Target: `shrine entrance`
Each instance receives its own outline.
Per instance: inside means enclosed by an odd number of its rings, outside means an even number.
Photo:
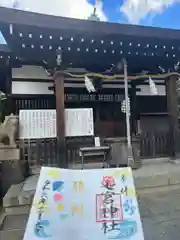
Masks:
[[[9,84],[11,84],[12,77],[11,70],[14,65],[31,64],[43,66],[49,75],[53,76],[56,101],[57,131],[57,152],[56,165],[63,167],[67,167],[66,144],[64,112],[65,104],[65,78],[68,76],[78,79],[80,77],[88,77],[94,88],[97,94],[101,94],[101,88],[103,88],[103,83],[110,80],[122,79],[127,87],[127,91],[125,92],[126,87],[120,92],[118,88],[115,97],[119,105],[119,94],[125,102],[125,111],[126,115],[123,128],[118,122],[117,126],[113,125],[114,133],[121,134],[120,131],[126,130],[124,135],[131,140],[132,135],[137,135],[138,111],[136,101],[136,94],[139,81],[144,81],[148,79],[166,79],[166,85],[169,127],[170,144],[169,151],[169,155],[178,158],[180,150],[179,142],[178,103],[178,90],[177,83],[179,76],[179,43],[180,33],[174,30],[160,29],[148,27],[133,26],[118,24],[112,24],[101,22],[97,22],[86,20],[79,20],[43,15],[0,7],[0,27],[8,45],[12,53],[5,54],[5,60],[7,63]],[[73,74],[67,69],[70,68],[84,68],[88,71],[83,74]],[[104,129],[109,130],[110,126],[96,123],[97,135]],[[10,103],[12,99],[11,89],[9,86],[8,98]],[[126,74],[122,62],[126,60],[127,65]],[[106,108],[106,104],[99,109]],[[108,105],[107,108],[112,109]]]

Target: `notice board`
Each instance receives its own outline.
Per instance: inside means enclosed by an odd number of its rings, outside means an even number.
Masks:
[[[19,118],[20,130],[19,135],[20,139],[30,139],[49,138],[53,138],[57,137],[56,124],[56,109],[50,110],[20,110]],[[93,109],[89,108],[80,108],[76,109],[65,109],[65,133],[66,137],[89,136],[93,136],[94,134],[93,113]]]

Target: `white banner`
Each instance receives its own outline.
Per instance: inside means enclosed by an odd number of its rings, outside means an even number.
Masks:
[[[71,170],[43,167],[41,171],[35,195],[25,233],[24,240],[37,240],[44,237],[48,240],[57,240],[61,239],[66,240],[105,240],[109,239],[138,240],[144,240],[143,232],[132,174],[131,168],[102,169],[92,170]]]
[[[27,139],[50,138],[54,138],[57,136],[56,125],[56,110],[52,109],[54,110],[20,110],[19,118],[20,130],[19,135],[20,139]],[[65,109],[65,133],[67,137],[82,136],[93,136],[94,134],[93,114],[93,110],[89,108],[85,108],[83,109],[77,108],[79,109]]]

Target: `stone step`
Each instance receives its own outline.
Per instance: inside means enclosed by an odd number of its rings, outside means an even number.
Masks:
[[[3,240],[22,240],[24,235],[24,229],[18,229],[16,230],[0,231],[0,239]]]
[[[3,207],[8,209],[10,207],[27,206],[31,205],[35,192],[35,189],[29,191],[25,191],[22,189],[24,185],[24,183],[20,183],[22,184],[12,185],[3,199]]]
[[[19,204],[18,197],[20,195],[23,185],[23,183],[21,183],[19,184],[11,185],[11,186],[6,194],[3,199],[3,207],[16,206],[20,205]]]
[[[20,206],[13,207],[9,206],[11,207],[5,207],[4,209],[4,213],[7,214],[14,214],[12,215],[17,214],[29,214],[30,208],[32,206],[28,205],[18,205]]]
[[[154,188],[152,189],[166,187],[177,185],[180,185],[180,164],[171,164],[166,160],[162,160],[154,160],[154,162],[150,161],[144,161],[142,168],[133,171],[133,175],[136,188],[137,192],[140,190]],[[13,206],[15,211],[17,207],[21,206],[25,207],[23,211],[26,211],[31,204],[34,196],[39,175],[38,174],[29,177],[21,184],[12,185],[11,187],[5,196],[3,200],[3,206],[7,212],[12,212],[12,208]],[[92,164],[89,164],[89,168],[92,168]]]
[[[22,240],[24,235],[25,229],[27,222],[29,214],[21,214],[19,213],[11,215],[9,214],[1,213],[0,233],[0,239],[3,240]]]
[[[9,214],[5,214],[4,219],[0,227],[1,232],[2,231],[17,230],[21,229],[25,229],[29,214],[15,214],[11,215]]]

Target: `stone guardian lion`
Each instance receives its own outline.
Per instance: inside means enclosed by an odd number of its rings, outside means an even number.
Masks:
[[[15,142],[16,136],[18,125],[18,117],[12,114],[10,115],[5,117],[4,123],[0,124],[0,147],[3,147],[7,146],[12,148],[16,148],[16,140]],[[9,145],[5,145],[4,143],[4,139],[5,139],[8,138],[9,140]]]

